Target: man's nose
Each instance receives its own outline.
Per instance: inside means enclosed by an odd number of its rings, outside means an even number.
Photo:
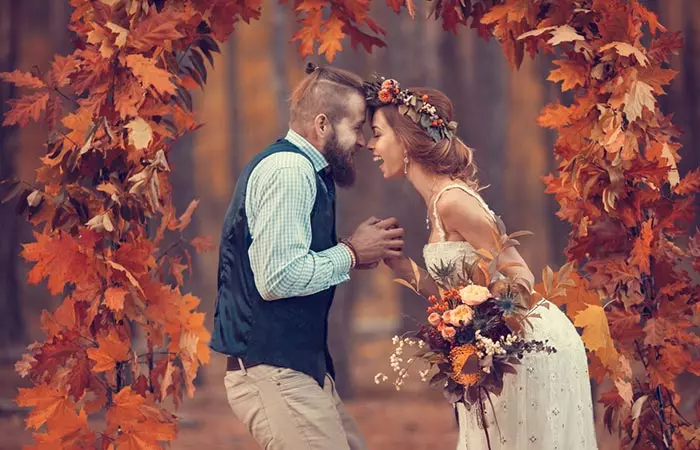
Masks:
[[[358,146],[365,147],[367,144],[366,139],[363,133],[361,133],[358,138],[357,143]]]

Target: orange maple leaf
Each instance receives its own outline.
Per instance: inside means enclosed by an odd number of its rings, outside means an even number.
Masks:
[[[117,362],[127,361],[130,357],[130,351],[131,343],[122,339],[113,329],[107,337],[101,336],[97,338],[98,347],[87,349],[88,357],[97,363],[91,370],[96,373],[114,370]]]
[[[648,23],[650,30],[652,35],[655,35],[658,30],[664,33],[668,30],[664,26],[659,23],[658,18],[656,14],[650,11],[638,1],[631,2],[632,10],[635,13],[644,21]]]
[[[320,39],[321,27],[323,20],[323,14],[321,10],[310,10],[306,17],[301,20],[302,27],[292,38],[293,41],[300,41],[299,48],[299,52],[302,58],[314,53],[314,45],[316,41]]]
[[[115,252],[114,260],[138,278],[147,275],[150,269],[156,266],[156,261],[153,255],[154,251],[154,247],[153,243],[146,239],[139,239],[134,241],[130,241],[122,244]]]
[[[64,386],[55,387],[45,384],[41,384],[31,388],[19,388],[19,392],[16,399],[17,405],[25,407],[34,407],[26,419],[27,427],[31,428],[38,429],[47,422],[51,424],[63,421],[70,418],[71,413],[75,414],[76,405],[72,400],[68,399]]]
[[[690,360],[690,355],[683,347],[671,345],[666,345],[659,350],[660,358],[647,358],[648,362],[647,368],[650,378],[653,383],[662,385],[674,392],[675,384],[675,380],[678,375],[688,368]]]
[[[301,0],[295,8],[296,11],[302,11],[306,12],[316,10],[321,10],[328,5],[327,0]]]
[[[14,84],[18,87],[22,88],[23,87],[35,89],[38,89],[46,87],[46,84],[40,79],[36,77],[31,73],[23,72],[19,70],[15,70],[12,72],[8,72],[0,73],[0,79]]]
[[[172,74],[166,70],[160,68],[156,66],[156,61],[150,58],[147,58],[139,54],[132,54],[126,57],[126,65],[131,68],[134,74],[141,82],[146,87],[151,86],[158,92],[162,94],[174,94],[176,91],[176,86],[171,80]]]
[[[49,98],[49,93],[45,91],[41,91],[30,95],[25,96],[19,99],[13,99],[6,101],[11,108],[6,115],[2,125],[8,126],[17,124],[21,126],[25,126],[31,121],[37,121],[42,113],[46,108]]]
[[[672,326],[667,320],[661,317],[653,317],[646,322],[643,330],[646,335],[644,339],[644,344],[652,346],[664,346],[666,339],[671,337],[668,333],[668,331]]]
[[[624,308],[614,308],[607,313],[612,337],[617,341],[630,341],[642,337],[643,333],[638,326],[641,319],[640,314],[625,310]]]
[[[148,18],[138,24],[135,28],[129,35],[127,44],[133,47],[140,52],[148,51],[155,46],[163,45],[164,41],[179,39],[185,36],[175,28],[183,22],[183,15],[170,9],[159,13],[153,8]]]
[[[651,241],[652,243],[653,236],[651,218],[642,225],[640,236],[635,240],[630,258],[630,263],[636,265],[642,273],[649,273],[650,269]]]
[[[83,246],[70,235],[62,234],[52,237],[44,234],[34,233],[36,243],[23,244],[22,257],[30,262],[37,262],[28,274],[28,280],[30,284],[37,284],[43,279],[48,277],[48,286],[52,296],[61,293],[67,283],[75,283],[85,287],[92,286],[92,290],[99,289],[99,280],[96,270],[93,250]]]
[[[554,82],[563,81],[561,90],[566,91],[574,88],[577,86],[584,86],[587,74],[587,70],[585,66],[569,60],[556,60],[552,62],[560,68],[552,70],[547,80]]]
[[[340,41],[344,38],[345,34],[343,31],[344,22],[336,16],[332,15],[325,24],[322,32],[320,38],[319,54],[324,54],[329,63],[332,63],[337,52],[342,50],[342,45]]]
[[[371,2],[367,0],[354,1],[350,0],[344,0],[342,3],[349,13],[349,18],[356,23],[360,24],[368,18],[368,12],[371,5],[370,4]],[[338,11],[336,8],[332,8],[337,12]],[[342,17],[347,17],[344,13]]]
[[[113,405],[107,412],[107,430],[111,432],[120,427],[125,434],[138,435],[140,440],[154,444],[158,441],[168,441],[174,439],[176,429],[171,415],[154,404],[153,399],[144,397],[133,391],[132,387],[128,386],[113,396]]]
[[[655,93],[659,95],[665,94],[663,87],[664,85],[668,85],[676,76],[679,72],[675,70],[662,68],[661,66],[655,65],[651,65],[643,68],[638,72],[638,80],[640,80],[651,86]]]
[[[540,115],[537,119],[537,124],[543,127],[555,129],[562,128],[570,123],[572,108],[557,103],[553,103],[544,107]]]
[[[64,56],[60,55],[56,55],[52,63],[52,70],[51,74],[53,79],[53,82],[56,87],[62,87],[69,83],[70,79],[69,78],[70,74],[74,72],[78,66],[79,63],[76,57],[72,55]]]
[[[572,272],[569,277],[569,285],[566,285],[565,294],[554,298],[554,302],[558,305],[566,307],[567,315],[573,319],[582,311],[586,309],[590,306],[600,306],[600,299],[597,293],[591,290],[583,278],[576,272]],[[565,280],[559,280],[560,284]]]
[[[386,47],[386,43],[377,37],[365,33],[358,28],[349,23],[345,23],[345,26],[343,30],[350,38],[351,47],[356,50],[358,47],[358,43],[362,45],[368,53],[372,52],[373,47],[381,48]],[[376,33],[384,35],[385,31],[368,16],[365,20],[371,29]]]
[[[117,83],[115,96],[115,107],[122,119],[127,119],[127,117],[135,117],[139,115],[139,107],[144,103],[146,91],[137,80],[132,77],[128,77],[128,78],[118,83]]]
[[[587,349],[594,351],[608,348],[612,341],[606,315],[605,312],[601,306],[588,304],[585,309],[577,313],[573,321],[575,325],[583,328],[582,339]]]
[[[105,306],[113,311],[119,311],[123,310],[124,306],[125,299],[129,292],[125,289],[120,287],[110,287],[106,289],[104,296],[104,302]]]
[[[150,438],[147,433],[121,433],[114,442],[117,445],[116,450],[160,450],[162,447],[154,440]]]
[[[687,195],[696,192],[700,191],[700,168],[696,168],[685,175],[674,188],[674,192],[679,195]]]
[[[47,433],[33,433],[38,445],[30,447],[34,450],[47,450],[62,449],[95,448],[96,433],[89,428],[87,421],[87,414],[82,408],[78,413],[70,411],[62,417],[60,421],[53,421],[47,428]]]
[[[88,130],[91,126],[93,121],[93,115],[89,108],[79,108],[77,112],[69,114],[61,120],[62,124],[71,131],[66,134],[64,146],[69,147],[69,148],[76,145],[80,147],[84,144]]]
[[[498,22],[507,18],[509,10],[509,5],[495,5],[486,12],[481,18],[480,23],[487,25],[492,24]]]

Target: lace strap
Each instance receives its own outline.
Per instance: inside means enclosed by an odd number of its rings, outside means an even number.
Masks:
[[[446,241],[446,234],[442,226],[437,210],[437,203],[444,193],[451,189],[456,188],[460,189],[476,199],[480,205],[488,214],[491,219],[495,222],[497,222],[495,213],[491,210],[481,196],[471,188],[461,184],[451,184],[444,187],[437,195],[433,203],[433,210],[435,225],[438,231],[441,241]]]

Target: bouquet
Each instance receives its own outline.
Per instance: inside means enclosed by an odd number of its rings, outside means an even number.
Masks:
[[[451,403],[464,402],[469,409],[476,404],[480,408],[482,420],[485,402],[490,394],[501,395],[506,375],[515,374],[525,354],[533,352],[557,352],[548,343],[524,338],[524,331],[532,319],[539,317],[536,313],[538,307],[549,307],[525,280],[507,277],[502,274],[503,266],[498,264],[499,256],[506,248],[519,244],[514,238],[528,233],[517,232],[498,240],[498,255],[485,250],[477,250],[477,261],[463,261],[463,273],[457,273],[455,263],[430,268],[439,290],[439,296],[429,296],[426,322],[402,337],[394,336],[395,351],[391,356],[391,367],[398,375],[393,385],[399,390],[408,374],[408,367],[402,367],[405,346],[416,347],[418,351],[407,360],[409,365],[420,359],[429,363],[429,368],[419,372],[421,379],[442,387],[445,396]],[[394,280],[424,297],[418,290],[420,283],[420,271],[412,260],[414,279],[410,282],[400,279]],[[389,378],[380,372],[374,379],[379,384]]]

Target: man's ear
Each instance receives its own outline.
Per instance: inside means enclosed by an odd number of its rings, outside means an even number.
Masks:
[[[323,137],[328,131],[330,127],[330,123],[327,116],[324,114],[318,114],[314,119],[314,128],[316,132],[319,137]]]

